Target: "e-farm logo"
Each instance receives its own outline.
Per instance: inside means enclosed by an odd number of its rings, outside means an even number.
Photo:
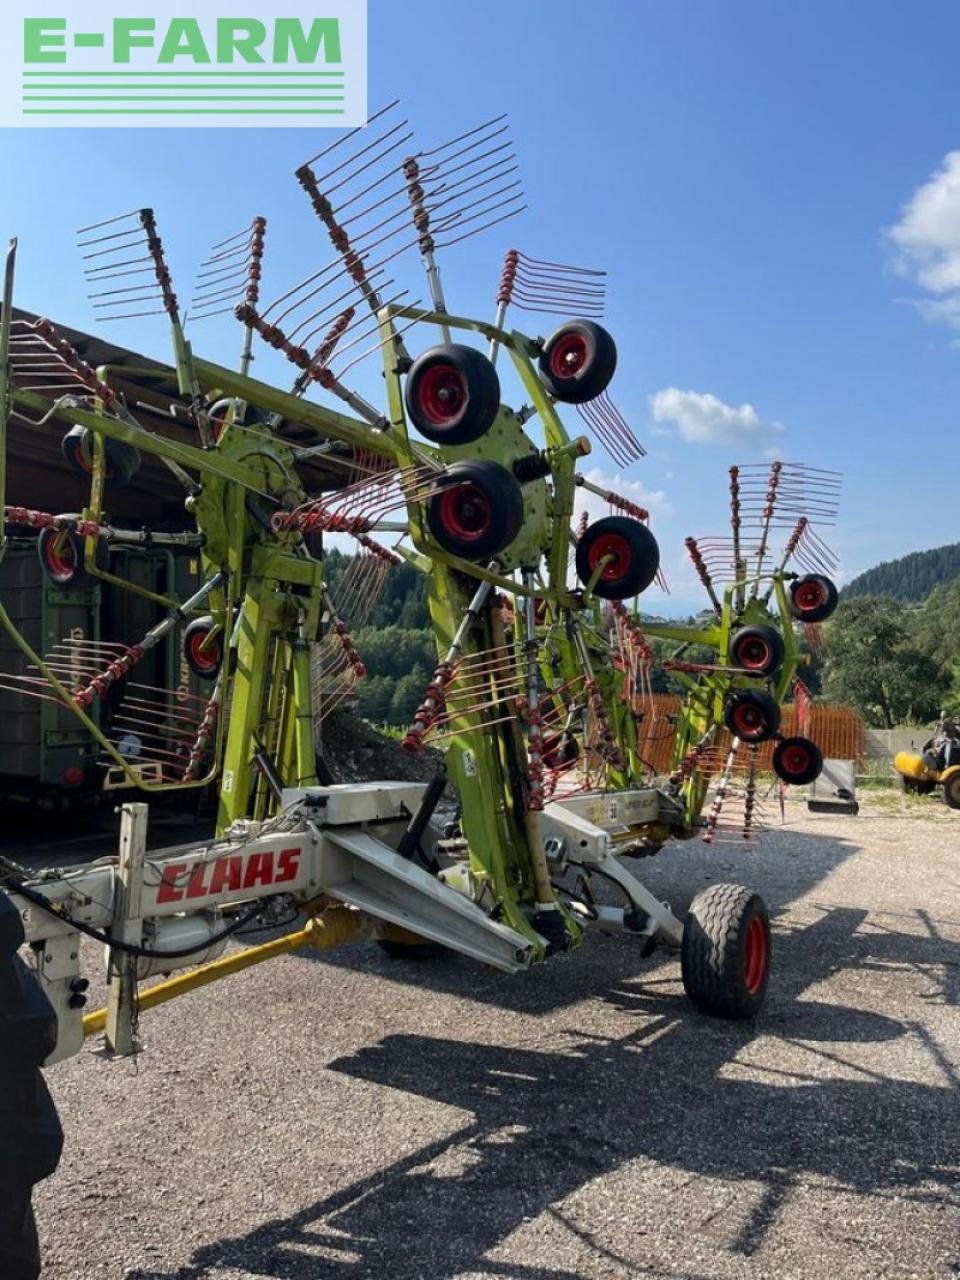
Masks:
[[[58,0],[13,0],[0,19],[0,71],[0,124],[7,126],[137,127],[220,126],[356,126],[366,120],[366,0],[317,0],[307,8],[298,0],[258,16],[237,15],[237,0],[190,0],[190,4],[127,4],[122,0],[95,0],[57,15]]]

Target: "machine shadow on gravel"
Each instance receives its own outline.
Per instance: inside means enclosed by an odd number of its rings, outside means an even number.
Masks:
[[[559,1205],[586,1185],[640,1158],[696,1175],[751,1183],[749,1216],[724,1247],[745,1258],[757,1251],[793,1193],[808,1178],[820,1178],[861,1194],[939,1199],[960,1206],[960,1139],[955,1126],[959,1083],[922,1027],[877,1014],[803,998],[806,991],[840,970],[911,968],[931,979],[930,999],[956,1004],[956,978],[949,975],[941,989],[927,967],[955,976],[960,950],[922,920],[927,935],[884,927],[858,932],[868,913],[858,908],[814,908],[814,923],[775,930],[777,978],[757,1026],[709,1020],[692,1012],[676,979],[638,961],[631,976],[622,974],[626,943],[607,950],[599,939],[591,965],[554,967],[552,984],[515,984],[528,998],[511,1001],[509,978],[473,995],[536,1015],[596,994],[636,1020],[636,1029],[610,1040],[571,1022],[565,1047],[551,1053],[401,1033],[329,1064],[329,1069],[471,1112],[472,1121],[372,1175],[346,1185],[294,1215],[198,1248],[190,1265],[172,1271],[132,1270],[125,1280],[214,1280],[221,1271],[239,1270],[284,1280],[383,1276],[443,1280],[473,1269],[515,1280],[568,1280],[575,1272],[490,1262],[486,1256],[523,1224],[546,1211],[604,1264],[636,1268],[567,1218]],[[844,1045],[888,1043],[910,1033],[918,1035],[950,1080],[952,1088],[905,1082],[845,1060]],[[805,893],[854,849],[848,843],[790,835],[811,853],[780,866],[771,856],[767,891],[776,910]],[[812,1066],[782,1072],[749,1061],[749,1046],[756,1035],[799,1047]],[[443,965],[430,965],[398,978],[447,989]],[[823,1063],[853,1067],[851,1079],[822,1079]],[[739,1055],[765,1080],[738,1078],[732,1065]],[[665,1266],[643,1274],[698,1279]]]

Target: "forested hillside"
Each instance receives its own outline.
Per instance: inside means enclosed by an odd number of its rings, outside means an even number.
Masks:
[[[925,551],[911,553],[898,559],[882,563],[859,575],[843,588],[841,596],[846,599],[865,596],[885,596],[907,603],[923,602],[934,588],[960,577],[960,542]]]

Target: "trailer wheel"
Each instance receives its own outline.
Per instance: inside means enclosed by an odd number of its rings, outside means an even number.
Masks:
[[[684,924],[681,954],[682,977],[686,994],[698,1010],[709,1015],[730,1019],[745,1019],[755,1015],[763,1003],[769,976],[771,941],[768,911],[762,898],[750,889],[735,884],[716,884],[699,893],[692,903]]]
[[[83,539],[72,530],[45,528],[39,534],[37,544],[38,555],[45,575],[57,586],[62,588],[77,587],[86,582],[84,566]]]
[[[219,671],[223,658],[222,633],[214,638],[209,644],[205,643],[214,627],[213,617],[205,616],[194,620],[188,624],[183,635],[183,651],[184,659],[192,672],[199,677],[205,679],[213,679]]]
[[[960,773],[949,775],[943,784],[943,798],[946,805],[953,809],[960,809]]]
[[[765,625],[751,625],[740,628],[732,634],[730,645],[730,652],[732,663],[751,675],[768,676],[774,673],[782,665],[784,657],[784,643],[780,634],[775,628]]]
[[[822,773],[823,759],[820,749],[811,741],[805,737],[795,736],[782,739],[773,751],[772,766],[775,773],[783,782],[792,785],[805,785],[813,782]]]
[[[617,349],[613,338],[606,329],[588,320],[574,320],[563,325],[552,334],[545,344],[539,360],[539,377],[554,398],[562,402],[578,404],[592,400],[603,392],[613,377],[617,363]]]
[[[456,445],[471,443],[484,435],[496,419],[500,406],[500,383],[495,367],[488,358],[475,348],[457,344],[446,344],[429,349],[413,363],[407,376],[404,395],[408,416],[424,437],[437,444]]]
[[[577,576],[584,584],[588,583],[602,560],[609,556],[594,587],[595,595],[605,599],[621,600],[642,593],[653,581],[659,568],[660,555],[657,541],[646,525],[630,517],[611,516],[602,518],[590,525],[576,546],[575,560]]]
[[[486,560],[504,550],[518,535],[524,522],[524,499],[518,482],[506,468],[492,461],[480,460],[453,464],[436,479],[437,490],[427,501],[427,523],[433,538],[447,552],[470,561]]]
[[[768,740],[778,732],[780,721],[780,708],[774,699],[766,693],[748,690],[734,692],[727,701],[724,711],[724,722],[730,733],[751,746]]]
[[[814,623],[824,621],[834,613],[838,603],[838,590],[834,583],[828,578],[822,575],[806,575],[797,579],[790,584],[788,595],[789,608],[792,615],[796,620],[806,623]]]
[[[72,468],[81,475],[88,477],[93,473],[94,432],[78,423],[66,433],[61,442],[61,452]],[[108,438],[105,442],[106,479],[122,485],[129,483],[140,467],[140,453],[134,446]]]

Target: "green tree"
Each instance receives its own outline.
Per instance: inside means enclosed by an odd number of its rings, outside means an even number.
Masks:
[[[828,628],[823,683],[825,698],[854,706],[869,723],[888,728],[900,723],[928,721],[936,715],[949,686],[949,678],[935,660],[915,646],[910,633],[908,611],[896,601],[882,597],[858,597],[842,602]]]

